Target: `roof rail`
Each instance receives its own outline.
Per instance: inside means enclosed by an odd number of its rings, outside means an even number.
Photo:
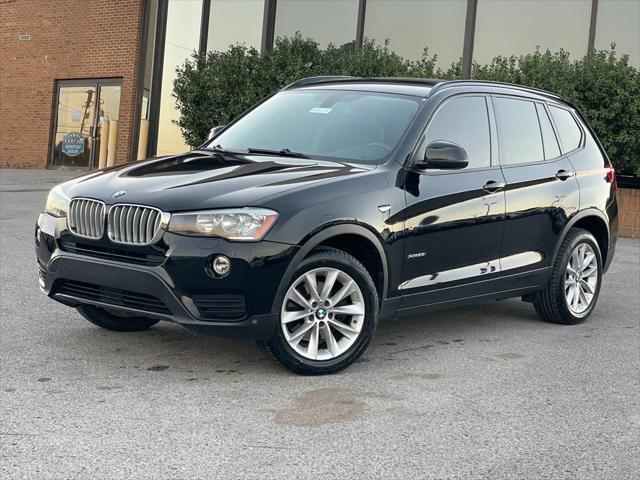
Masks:
[[[352,82],[387,83],[401,83],[417,85],[421,85],[427,87],[432,87],[443,81],[436,79],[430,79],[406,77],[367,77],[345,76],[315,76],[300,79],[284,87],[283,90],[305,86],[329,83],[348,83]]]
[[[311,77],[307,77],[299,79],[285,86],[282,90],[321,83],[328,83],[353,79],[359,77],[347,76],[315,76]]]
[[[485,80],[451,80],[447,81],[443,81],[434,86],[429,93],[429,97],[441,89],[458,85],[487,85],[499,87],[502,86],[523,91],[527,91],[532,93],[536,93],[569,104],[569,102],[559,95],[542,89],[516,84],[504,82]]]

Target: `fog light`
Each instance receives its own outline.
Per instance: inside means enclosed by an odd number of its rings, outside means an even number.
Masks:
[[[215,257],[211,263],[211,267],[213,271],[216,275],[220,277],[224,277],[228,275],[230,271],[231,266],[230,261],[226,256],[220,255]]]
[[[41,231],[41,230],[39,226],[36,226],[35,235],[35,243],[37,247],[40,245]]]

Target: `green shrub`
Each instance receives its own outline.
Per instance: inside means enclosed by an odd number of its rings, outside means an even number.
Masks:
[[[318,75],[347,75],[371,77],[390,77],[399,76],[452,79],[462,78],[462,62],[453,63],[446,71],[436,67],[436,57],[425,48],[421,60],[406,60],[388,49],[388,45],[366,40],[361,49],[356,50],[353,43],[320,49],[317,42],[297,36],[277,39],[271,53],[262,56],[256,49],[236,44],[223,52],[210,52],[205,55],[195,55],[177,70],[174,92],[180,114],[178,124],[187,143],[195,147],[203,142],[212,126],[225,124],[257,102],[299,78]],[[612,49],[591,53],[580,59],[571,60],[566,50],[555,53],[538,51],[524,56],[496,57],[487,65],[473,64],[473,78],[508,82],[545,89],[559,94],[577,106],[598,135],[618,171],[622,173],[640,175],[640,71],[629,65],[627,56],[618,57],[612,44]]]

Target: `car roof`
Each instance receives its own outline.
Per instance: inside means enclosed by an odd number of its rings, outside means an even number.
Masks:
[[[518,94],[538,98],[543,98],[563,103],[572,106],[570,103],[557,94],[536,88],[502,82],[479,80],[451,80],[403,77],[365,77],[343,76],[316,76],[301,79],[286,86],[283,90],[306,88],[341,89],[360,90],[389,93],[397,93],[425,97],[429,97],[442,90],[455,87],[460,87],[467,91],[480,91],[502,93],[509,90]]]

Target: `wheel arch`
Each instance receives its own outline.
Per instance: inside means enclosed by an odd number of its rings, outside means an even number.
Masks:
[[[386,255],[381,241],[377,235],[364,225],[357,223],[343,223],[330,226],[310,234],[301,242],[301,246],[289,264],[280,282],[272,307],[272,313],[279,313],[277,307],[282,300],[297,268],[301,261],[309,255],[318,246],[330,246],[341,249],[352,255],[362,263],[367,268],[371,265],[368,260],[363,261],[363,255],[375,252],[377,257],[376,262],[380,266],[382,274],[379,285],[374,277],[373,279],[376,285],[381,303],[386,297],[388,289],[388,265]],[[339,240],[342,239],[351,239],[351,244],[368,245],[371,250],[360,252],[347,248],[341,248]]]
[[[609,252],[610,236],[610,230],[607,216],[601,211],[595,208],[590,208],[580,212],[571,218],[564,228],[560,236],[554,251],[553,261],[552,264],[554,264],[561,245],[569,231],[573,228],[581,228],[586,230],[593,234],[596,239],[601,252],[603,265],[606,265]]]

